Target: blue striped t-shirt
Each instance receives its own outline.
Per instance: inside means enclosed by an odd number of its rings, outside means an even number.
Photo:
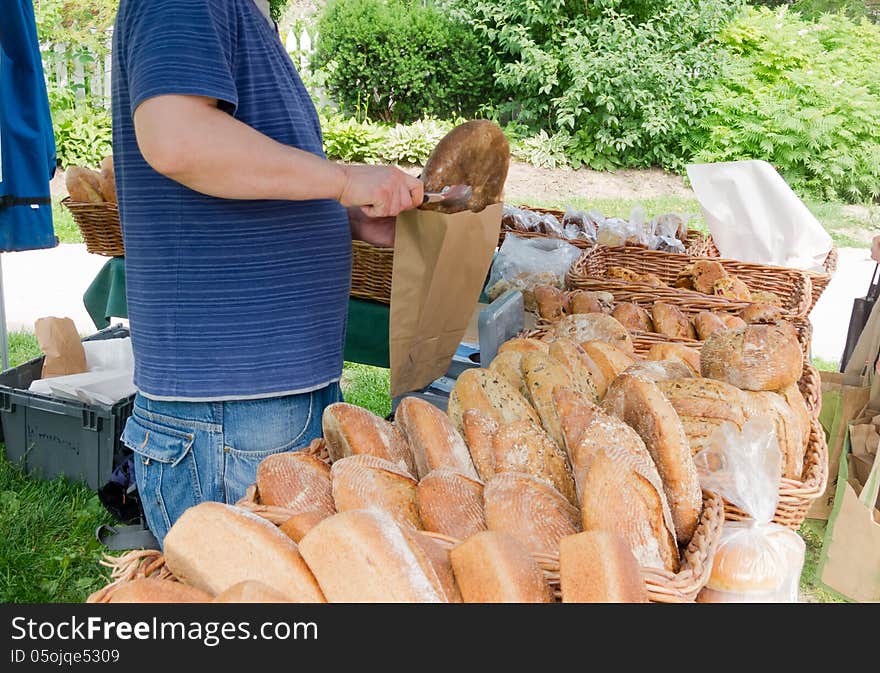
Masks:
[[[340,379],[351,262],[351,241],[347,215],[336,201],[253,201],[220,199],[197,193],[157,173],[145,161],[137,147],[132,112],[147,98],[170,93],[216,97],[222,110],[277,141],[323,157],[322,136],[315,108],[277,34],[252,0],[121,0],[115,26],[113,52],[113,141],[117,186],[126,253],[127,300],[135,359],[135,383],[142,393],[155,398],[198,400],[237,399],[310,391]]]

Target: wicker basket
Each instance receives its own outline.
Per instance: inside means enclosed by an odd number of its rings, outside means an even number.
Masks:
[[[812,284],[812,303],[810,307],[810,312],[825,290],[837,268],[838,262],[838,251],[836,247],[832,247],[823,264],[825,272],[804,271],[810,277]],[[709,257],[721,257],[720,253],[710,234],[706,239],[706,246],[703,255]]]
[[[71,213],[73,218],[81,232],[88,252],[111,257],[125,256],[123,239],[117,205],[110,203],[84,203],[71,201],[70,196],[60,201]]]
[[[353,243],[353,252],[351,286],[351,296],[360,299],[372,300],[386,304],[390,304],[391,294],[394,248],[379,248],[355,239]]]
[[[632,247],[620,248],[597,246],[583,254],[568,272],[567,283],[570,289],[611,292],[616,302],[652,303],[658,299],[690,311],[717,310],[737,311],[749,306],[750,302],[729,299],[685,289],[672,287],[682,269],[698,258],[687,255],[647,250]],[[812,302],[811,281],[807,274],[798,270],[719,259],[726,270],[746,283],[752,291],[773,291],[784,302],[782,307],[791,317],[806,317]],[[612,266],[627,267],[639,273],[654,273],[669,287],[654,287],[646,284],[606,278],[607,269]]]
[[[708,580],[724,520],[724,504],[721,498],[713,493],[703,491],[703,508],[695,533],[682,555],[682,564],[678,573],[656,568],[640,568],[650,600],[659,603],[680,603],[693,602]],[[162,552],[148,550],[129,552],[117,557],[105,556],[101,563],[111,569],[111,583],[89,597],[88,603],[105,603],[110,601],[114,592],[123,584],[145,577],[154,577],[177,581],[165,564]],[[292,513],[288,510],[260,505],[256,500],[256,489],[252,487],[246,497],[236,505],[263,517],[278,526],[280,518],[287,519]],[[556,595],[559,599],[559,564],[558,555],[544,555],[534,554],[535,558]],[[440,534],[424,532],[447,549],[458,544],[458,540]]]
[[[565,239],[554,234],[535,232],[525,232],[517,230],[506,229],[502,228],[500,235],[499,246],[503,241],[505,236],[509,233],[524,238],[560,238],[579,248],[586,250],[595,246],[591,242],[579,239]],[[709,244],[708,236],[697,230],[689,230],[686,241],[684,241],[685,253],[692,256],[706,256]],[[550,209],[521,205],[518,208],[544,214],[553,215],[561,224],[564,216],[564,211],[556,209]]]

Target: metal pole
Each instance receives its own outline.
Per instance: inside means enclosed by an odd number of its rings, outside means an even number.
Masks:
[[[2,266],[2,253],[0,253],[0,354],[2,354],[2,371],[9,369],[9,363],[8,340],[5,304],[5,296],[3,283]]]

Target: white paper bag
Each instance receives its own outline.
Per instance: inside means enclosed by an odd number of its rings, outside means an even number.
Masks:
[[[822,265],[832,247],[831,237],[773,167],[765,161],[750,160],[734,162],[687,165],[687,172],[715,243],[722,257],[755,263],[792,267],[805,270],[822,271]]]

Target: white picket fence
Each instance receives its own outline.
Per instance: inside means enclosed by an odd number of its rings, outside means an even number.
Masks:
[[[103,101],[103,106],[109,109],[111,102],[111,78],[112,58],[109,52],[112,35],[112,28],[106,35],[108,52],[103,58],[93,52],[86,50],[77,53],[65,44],[42,44],[41,49],[45,75],[48,85],[71,88],[78,99],[90,98],[95,101]],[[292,32],[287,34],[285,46],[302,74],[309,71],[311,58],[318,35],[311,36],[304,27],[299,35]]]

